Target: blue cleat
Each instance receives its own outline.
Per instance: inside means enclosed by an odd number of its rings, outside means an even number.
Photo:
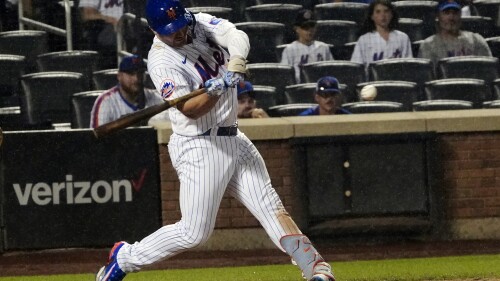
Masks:
[[[124,242],[116,242],[110,252],[108,260],[108,265],[101,267],[96,276],[95,281],[120,281],[124,279],[126,273],[122,271],[118,265],[117,260],[117,255],[120,249],[124,244]]]

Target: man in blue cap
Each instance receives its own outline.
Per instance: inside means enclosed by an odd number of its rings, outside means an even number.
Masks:
[[[485,39],[479,34],[468,31],[461,30],[461,5],[452,0],[438,2],[437,11],[437,19],[438,25],[436,34],[429,37],[423,41],[419,48],[419,57],[430,59],[436,67],[439,60],[446,57],[465,56],[493,56]]]
[[[250,82],[246,81],[237,85],[238,109],[238,118],[265,118],[269,117],[267,113],[261,108],[256,108],[255,92],[253,86]]]
[[[316,88],[314,96],[315,100],[319,105],[308,109],[304,111],[299,114],[301,116],[322,115],[345,114],[350,114],[350,112],[342,108],[341,106],[344,100],[344,96],[341,92],[339,88],[339,84],[338,80],[334,77],[330,76],[321,77],[317,82]]]

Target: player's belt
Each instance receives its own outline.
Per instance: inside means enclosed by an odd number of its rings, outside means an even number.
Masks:
[[[216,136],[236,136],[237,134],[237,127],[235,126],[231,126],[229,127],[218,127]],[[211,134],[211,130],[213,129],[210,129],[208,130],[202,134],[200,135],[203,136],[210,136]]]

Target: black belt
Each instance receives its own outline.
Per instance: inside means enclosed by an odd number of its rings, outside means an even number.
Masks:
[[[236,126],[233,126],[229,127],[218,127],[216,136],[236,136],[237,134],[237,128]],[[211,129],[208,130],[202,134],[200,135],[203,136],[210,136],[211,134]]]

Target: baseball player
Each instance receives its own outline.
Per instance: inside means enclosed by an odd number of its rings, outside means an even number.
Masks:
[[[351,59],[351,61],[364,64],[366,68],[372,62],[384,59],[406,57],[410,58],[413,57],[411,46],[411,42],[407,34],[396,29],[399,17],[393,5],[390,0],[376,0],[369,4],[367,15],[361,29],[363,35],[360,36],[355,46]]]
[[[297,40],[294,41],[286,46],[283,51],[281,61],[280,63],[290,65],[294,67],[296,84],[301,83],[301,66],[307,63],[320,61],[333,60],[333,57],[330,51],[329,45],[321,41],[315,40],[316,28],[316,23],[312,10],[300,10],[296,18],[294,25],[294,29],[297,35]]]
[[[197,246],[207,241],[213,231],[219,205],[226,190],[249,209],[262,225],[276,246],[290,255],[307,280],[322,281],[333,281],[334,277],[329,264],[325,262],[306,236],[302,234],[283,206],[273,187],[263,159],[253,144],[237,127],[237,100],[235,84],[243,81],[246,68],[246,57],[250,49],[248,36],[226,20],[202,13],[194,15],[185,9],[178,0],[149,0],[146,5],[146,18],[155,35],[148,57],[148,70],[157,89],[164,99],[168,100],[185,95],[205,85],[207,92],[169,109],[173,133],[168,144],[169,154],[180,181],[180,205],[182,217],[178,223],[164,226],[135,244],[119,242],[111,249],[108,262],[97,274],[96,281],[111,281],[122,280],[129,273]]]
[[[123,58],[119,66],[117,77],[118,83],[116,86],[104,92],[98,96],[91,111],[90,128],[94,128],[117,119],[123,115],[128,114],[147,107],[164,102],[162,98],[152,89],[144,89],[144,74],[146,67],[142,59],[136,55]],[[168,114],[161,113],[152,118],[157,119],[168,120]]]

